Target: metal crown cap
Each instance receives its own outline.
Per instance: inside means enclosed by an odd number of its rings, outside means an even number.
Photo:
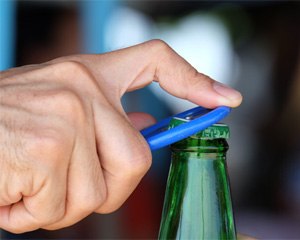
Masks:
[[[200,139],[198,138],[205,139],[220,139],[220,138],[224,139],[228,139],[230,136],[230,132],[229,128],[226,124],[220,123],[216,123],[205,129],[189,137],[191,138],[195,138]],[[190,121],[189,119],[183,118],[174,117],[170,122],[169,127],[169,129],[173,128],[177,126]]]

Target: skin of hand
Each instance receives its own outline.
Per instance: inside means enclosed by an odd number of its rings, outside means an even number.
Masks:
[[[241,103],[242,98],[240,93],[221,84],[198,72],[161,40],[152,40],[142,44],[112,52],[98,55],[77,55],[59,58],[46,63],[15,68],[1,72],[0,85],[0,228],[16,233],[31,231],[39,228],[53,230],[73,225],[93,212],[102,213],[109,213],[119,208],[132,192],[151,165],[151,153],[146,142],[138,131],[143,128],[154,123],[153,117],[144,113],[125,114],[120,99],[128,91],[132,91],[143,87],[154,81],[171,94],[209,108],[224,105],[235,107]]]

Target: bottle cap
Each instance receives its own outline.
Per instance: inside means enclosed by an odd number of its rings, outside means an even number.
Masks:
[[[220,138],[224,139],[228,139],[230,135],[229,127],[225,124],[221,123],[216,123],[205,129],[194,134],[195,135],[190,136],[190,138],[205,139],[220,139]],[[169,127],[169,129],[171,129],[177,126],[190,121],[190,119],[174,117],[170,122]]]
[[[155,150],[180,141],[194,135],[202,131],[207,128],[221,120],[229,114],[231,109],[225,106],[221,106],[214,109],[206,109],[201,107],[197,107],[175,115],[162,120],[155,124],[147,128],[142,130],[141,133],[145,139],[148,143],[151,150]],[[226,128],[223,124],[222,127],[212,127],[217,129],[213,130],[209,130],[201,133],[204,137],[203,133],[207,137],[217,136],[218,137],[228,137],[229,133],[228,127]],[[176,126],[172,128],[169,128],[170,122],[175,117],[184,119],[181,123]]]

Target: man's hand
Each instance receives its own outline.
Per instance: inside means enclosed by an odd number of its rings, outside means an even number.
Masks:
[[[145,113],[126,115],[119,100],[125,92],[141,88],[155,81],[170,94],[209,108],[224,105],[234,107],[240,105],[242,97],[239,93],[220,84],[198,72],[162,41],[154,40],[136,46],[100,55],[82,55],[63,57],[43,64],[26,66],[1,72],[0,85],[0,228],[17,233],[39,229],[58,229],[74,224],[93,212],[102,213],[109,213],[119,208],[132,192],[151,165],[151,153],[139,130],[153,123],[153,118]]]

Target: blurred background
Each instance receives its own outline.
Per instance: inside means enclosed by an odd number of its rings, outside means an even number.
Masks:
[[[228,156],[228,163],[237,230],[242,233],[262,239],[300,239],[300,33],[300,5],[297,1],[120,1],[13,1],[0,0],[0,71],[10,67],[43,62],[60,56],[81,53],[101,53],[133,45],[155,38],[162,39],[200,71],[221,82],[236,88],[242,92],[245,100],[240,107],[234,110],[225,121],[231,127],[230,150]],[[120,210],[112,214],[104,215],[92,215],[74,226],[61,230],[48,232],[43,230],[17,235],[2,232],[2,238],[21,239],[39,238],[88,239],[153,239],[157,238],[170,159],[170,153],[167,148],[153,153],[153,165],[137,189]],[[192,103],[169,96],[154,85],[150,85],[144,89],[126,94],[122,100],[126,111],[145,111],[160,119],[192,107]]]

